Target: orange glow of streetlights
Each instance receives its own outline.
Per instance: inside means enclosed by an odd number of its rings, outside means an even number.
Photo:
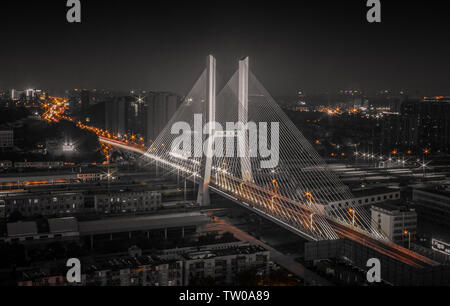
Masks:
[[[411,232],[410,232],[406,230],[403,231],[405,232],[403,232],[405,236],[408,235],[408,249],[410,249],[411,243]]]
[[[350,208],[349,211],[350,214],[351,212],[352,216],[352,223],[354,226],[355,222],[355,210]]]

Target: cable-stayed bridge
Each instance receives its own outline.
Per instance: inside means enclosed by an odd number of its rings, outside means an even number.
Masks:
[[[241,60],[237,71],[224,86],[217,86],[216,60],[208,55],[206,68],[191,90],[185,97],[183,103],[154,142],[146,151],[116,140],[104,138],[99,139],[120,149],[138,152],[145,159],[159,167],[175,172],[200,185],[197,201],[199,205],[209,206],[209,192],[215,192],[273,221],[310,241],[333,240],[345,237],[362,244],[392,258],[415,267],[435,266],[435,262],[391,242],[373,223],[369,211],[356,205],[349,189],[326,164],[303,135],[286,115],[250,70],[248,58]]]

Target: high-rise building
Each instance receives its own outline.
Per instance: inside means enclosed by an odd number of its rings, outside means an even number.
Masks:
[[[146,99],[147,105],[147,128],[145,136],[147,142],[151,142],[155,140],[160,133],[164,128],[176,111],[181,101],[179,97],[173,94],[169,93],[165,93],[152,93],[148,95]]]
[[[428,186],[424,188],[414,188],[413,193],[413,202],[415,203],[417,211],[420,217],[434,223],[435,224],[439,224],[445,226],[450,226],[450,189],[446,189],[442,186]]]
[[[123,135],[127,133],[128,128],[127,127],[127,120],[126,120],[129,107],[131,101],[131,97],[127,96],[122,97],[118,97],[106,102],[105,107],[105,127],[110,133]]]
[[[145,96],[135,94],[118,97],[106,102],[105,107],[105,125],[106,129],[114,134],[137,134],[143,137],[147,144],[151,143],[160,133],[174,114],[180,104],[181,100],[177,95],[171,93],[161,92],[145,92]]]
[[[13,101],[17,101],[21,99],[23,97],[24,93],[24,91],[20,90],[12,89],[11,92],[11,98]]]
[[[147,106],[144,97],[140,96],[133,96],[128,106],[129,108],[127,112],[127,119],[126,117],[127,125],[127,133],[134,134],[138,134],[144,137],[146,135],[147,117]]]
[[[81,108],[82,112],[83,112],[87,111],[90,105],[91,96],[90,91],[86,90],[82,90],[81,93]]]
[[[32,89],[27,89],[25,90],[26,96],[26,100],[29,101],[33,100],[34,99],[36,94],[36,90]]]

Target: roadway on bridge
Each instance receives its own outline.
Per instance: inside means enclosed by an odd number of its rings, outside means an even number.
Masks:
[[[371,237],[356,229],[352,229],[331,219],[326,217],[328,221],[337,234],[342,238],[348,238],[372,249],[380,253],[388,256],[406,264],[412,266],[419,268],[438,265],[438,263],[416,253],[408,250],[390,242],[385,242]],[[271,205],[281,205],[284,209],[300,216],[305,220],[310,219],[312,212],[307,209],[306,206],[300,204],[290,199],[275,194],[277,200],[273,201],[267,200],[274,197],[273,192],[251,184],[243,183],[245,193],[229,191],[223,193],[229,193],[231,197],[235,197],[240,202],[244,201],[252,205],[250,208],[262,206],[253,202],[252,198],[261,199],[261,192],[267,196],[266,200]],[[144,154],[146,151],[116,140],[110,140],[100,136],[100,141],[107,143],[122,149],[129,150],[139,153]],[[232,176],[227,178],[232,181],[238,181],[240,180]],[[289,204],[295,204],[296,210],[294,211]],[[221,185],[217,184],[216,187],[219,188],[224,185],[223,180]],[[213,177],[211,183],[214,184]],[[314,225],[310,224],[311,228]]]
[[[404,248],[391,242],[378,240],[356,229],[353,229],[330,218],[326,217],[327,221],[339,236],[341,238],[348,238],[372,249],[380,253],[388,256],[406,264],[412,266],[419,268],[439,265],[432,260]],[[267,191],[266,199],[274,198],[267,204],[272,206],[270,210],[276,211],[278,206],[283,207],[283,209],[293,215],[302,215],[303,220],[310,220],[312,212],[310,211],[304,206],[297,203],[289,203],[291,204],[295,204],[296,209],[294,210],[291,205],[287,205],[288,203],[293,201],[279,195],[275,197],[270,191]],[[236,192],[239,194],[234,194],[238,201],[247,203],[252,205],[251,208],[256,207],[263,208],[252,199],[256,198],[257,199],[261,197],[261,188],[245,183],[245,187],[241,189],[246,192]],[[309,224],[309,226],[314,227],[314,224]]]

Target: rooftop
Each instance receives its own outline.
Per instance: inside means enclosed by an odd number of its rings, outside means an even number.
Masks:
[[[115,233],[132,231],[158,229],[174,227],[193,226],[204,224],[210,222],[209,217],[200,212],[189,212],[187,213],[163,214],[144,216],[137,216],[115,217],[92,221],[85,221],[79,222],[79,229],[80,235],[88,235],[108,233]]]
[[[7,232],[9,237],[31,235],[38,234],[38,231],[36,222],[32,221],[28,222],[22,222],[8,223],[7,226]]]
[[[83,258],[83,263],[86,273],[90,273],[108,270],[133,269],[139,270],[146,266],[150,266],[154,267],[163,264],[168,264],[175,263],[180,260],[199,259],[223,256],[245,254],[252,254],[266,250],[262,247],[257,245],[251,245],[245,244],[237,246],[225,246],[225,243],[221,248],[217,249],[217,245],[212,246],[203,246],[201,252],[194,247],[187,250],[178,256],[168,256],[153,254],[144,254],[140,256],[133,257],[128,254],[103,255],[99,256]],[[66,267],[62,263],[54,262],[50,268],[49,266],[47,274],[35,268],[27,269],[22,272],[21,276],[23,280],[37,279],[42,277],[46,277],[50,275],[59,275],[66,272]]]
[[[441,188],[438,188],[434,186],[430,186],[426,187],[420,188],[415,188],[415,190],[417,190],[431,193],[446,197],[450,197],[450,190]]]
[[[400,201],[396,202],[397,201],[388,201],[390,202],[372,205],[372,208],[379,209],[390,212],[407,212],[414,211],[414,209],[411,209],[406,206],[403,205],[402,206]]]
[[[362,197],[370,196],[374,195],[383,194],[389,193],[398,192],[401,190],[399,189],[384,187],[376,187],[374,188],[366,188],[362,189],[352,190],[352,194],[353,194],[355,198]]]
[[[76,218],[72,217],[68,217],[66,218],[62,218],[48,219],[49,227],[51,233],[76,232],[78,231],[78,222]]]
[[[32,199],[33,197],[50,196],[68,196],[79,195],[82,193],[78,191],[50,191],[52,190],[44,191],[29,191],[23,190],[21,191],[16,191],[0,193],[0,198],[14,198],[21,199],[19,198]]]
[[[241,246],[224,248],[220,249],[209,250],[199,251],[194,251],[188,252],[182,255],[187,259],[196,259],[209,258],[227,256],[233,255],[248,254],[252,254],[265,251],[264,247],[257,245],[243,245]]]

